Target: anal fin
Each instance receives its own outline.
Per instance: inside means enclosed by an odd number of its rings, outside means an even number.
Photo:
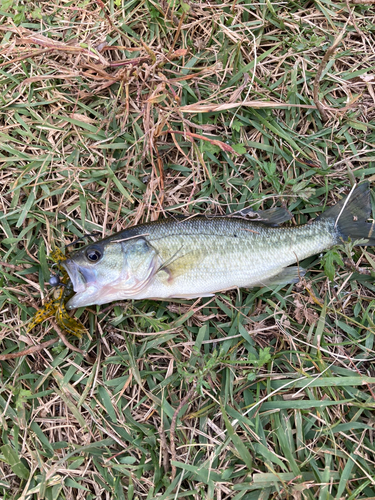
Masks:
[[[258,284],[260,286],[276,286],[285,285],[293,283],[298,283],[303,276],[305,275],[306,271],[305,269],[297,266],[290,266],[292,267],[287,267],[277,274],[271,277],[266,279]]]

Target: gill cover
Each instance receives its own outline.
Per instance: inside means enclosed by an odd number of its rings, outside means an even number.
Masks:
[[[62,264],[67,271],[72,282],[73,288],[76,293],[68,302],[66,306],[69,309],[97,304],[102,304],[117,300],[135,297],[152,279],[157,269],[157,252],[143,237],[127,240],[113,240],[104,241],[100,244],[95,244],[84,247],[76,252]],[[93,262],[94,251],[99,252],[97,260]]]

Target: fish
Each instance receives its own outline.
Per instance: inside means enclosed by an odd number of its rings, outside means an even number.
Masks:
[[[239,212],[233,216],[210,217],[199,215],[191,217],[173,217],[134,226],[76,250],[61,264],[67,272],[75,293],[66,304],[67,310],[128,299],[150,299],[161,300],[212,297],[215,293],[237,288],[284,285],[298,282],[305,272],[299,265],[302,260],[325,251],[338,244],[350,240],[359,245],[375,245],[374,222],[368,222],[371,213],[369,182],[361,183],[335,205],[327,209],[315,219],[301,226],[283,226],[279,225],[293,217],[286,209],[279,208],[255,212]]]

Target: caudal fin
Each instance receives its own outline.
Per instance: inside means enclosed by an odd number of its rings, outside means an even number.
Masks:
[[[352,241],[365,239],[368,241],[358,244],[361,246],[369,245],[370,246],[375,246],[375,223],[368,223],[367,221],[371,214],[370,195],[369,182],[364,182],[357,187],[349,195],[338,202],[335,206],[331,207],[318,217],[317,220],[334,219],[339,238],[346,241],[350,238]]]

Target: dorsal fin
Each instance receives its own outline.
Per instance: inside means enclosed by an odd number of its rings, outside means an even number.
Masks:
[[[255,211],[250,208],[246,208],[232,214],[230,216],[239,217],[244,217],[251,220],[253,222],[260,222],[266,225],[275,227],[289,220],[293,217],[292,213],[286,209],[282,207],[275,207],[270,209],[264,210],[259,210]]]
[[[223,215],[205,214],[197,214],[192,217],[205,217],[211,219],[213,218],[228,217],[245,218],[253,222],[259,222],[272,227],[276,227],[283,223],[292,219],[294,214],[282,207],[274,207],[274,208],[263,210],[254,210],[251,208],[245,208],[230,214]],[[167,212],[167,214],[176,220],[184,220],[190,218],[179,214],[172,214]]]

